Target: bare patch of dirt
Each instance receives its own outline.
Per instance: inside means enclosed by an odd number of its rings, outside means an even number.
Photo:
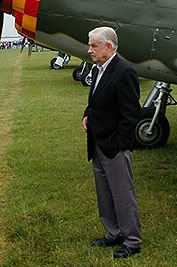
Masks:
[[[17,101],[21,90],[20,78],[21,74],[21,65],[20,60],[22,55],[20,54],[16,59],[14,63],[14,68],[13,75],[11,81],[9,85],[11,88],[10,94],[4,99],[4,101],[0,107],[0,204],[2,208],[6,204],[6,200],[5,189],[7,179],[13,175],[7,167],[6,160],[6,153],[7,149],[11,142],[12,131],[11,131],[13,123],[13,116],[16,106]],[[0,216],[0,260],[2,260],[3,256],[3,249],[5,245],[5,243],[3,219]]]

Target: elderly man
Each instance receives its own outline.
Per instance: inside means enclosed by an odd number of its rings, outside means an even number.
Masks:
[[[89,96],[88,106],[85,110],[82,123],[84,130],[87,134],[88,156],[88,160],[92,159],[97,193],[99,214],[102,223],[107,232],[104,237],[92,241],[91,246],[105,247],[119,245],[119,249],[114,254],[114,258],[125,258],[140,252],[140,245],[141,241],[140,232],[140,224],[135,191],[132,179],[132,171],[131,167],[133,144],[133,132],[140,112],[139,97],[139,84],[137,76],[133,68],[117,56],[116,52],[118,47],[118,39],[114,30],[109,27],[99,27],[89,32],[89,53],[93,62],[98,65],[93,68],[92,79],[92,84]]]

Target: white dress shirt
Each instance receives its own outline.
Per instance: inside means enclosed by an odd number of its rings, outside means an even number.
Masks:
[[[101,66],[97,64],[96,66],[98,69],[98,74],[96,79],[95,84],[93,91],[93,95],[95,93],[97,86],[104,72],[111,61],[116,54],[115,52],[106,62],[102,65]]]

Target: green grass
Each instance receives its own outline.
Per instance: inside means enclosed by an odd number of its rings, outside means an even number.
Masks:
[[[88,89],[72,79],[72,72],[74,67],[79,65],[80,61],[74,57],[64,70],[50,70],[49,65],[50,59],[55,56],[55,52],[46,51],[42,53],[33,53],[29,59],[26,53],[22,53],[19,63],[22,67],[22,72],[19,78],[18,84],[21,88],[19,93],[13,118],[11,141],[4,159],[3,182],[6,186],[6,190],[3,194],[6,201],[5,205],[1,205],[1,216],[3,221],[6,244],[1,265],[5,267],[18,266],[60,266],[75,266],[79,267],[112,266],[177,266],[177,256],[176,252],[177,242],[177,198],[176,194],[177,186],[177,112],[176,107],[168,107],[167,114],[171,127],[171,132],[167,147],[156,150],[135,151],[133,164],[134,178],[140,211],[143,241],[141,254],[125,260],[113,260],[112,254],[116,248],[101,249],[90,247],[90,240],[104,235],[104,231],[98,217],[96,196],[91,164],[87,164],[86,145],[86,138],[81,126],[81,120],[84,109],[87,103]],[[0,51],[1,61],[0,106],[12,91],[13,78],[14,63],[20,51]],[[142,103],[153,84],[152,81],[141,79]],[[173,85],[174,91],[173,95],[177,97],[177,86]]]
[[[13,65],[15,58],[12,61],[10,56],[7,57],[7,53],[2,53],[0,50],[1,65],[0,70],[1,68],[1,77],[0,86],[1,84],[0,93],[0,105],[1,105],[4,98],[7,97],[10,92],[11,88],[9,85],[11,82],[12,77],[11,75],[13,71]]]

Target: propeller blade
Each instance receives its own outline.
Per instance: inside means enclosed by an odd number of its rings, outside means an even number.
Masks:
[[[21,46],[21,52],[22,52],[25,46],[26,37],[23,37],[22,43]]]
[[[2,31],[3,25],[4,15],[1,11],[0,14],[0,40],[1,38]]]
[[[34,42],[33,40],[29,40],[28,49],[28,56],[31,56],[32,51]]]

